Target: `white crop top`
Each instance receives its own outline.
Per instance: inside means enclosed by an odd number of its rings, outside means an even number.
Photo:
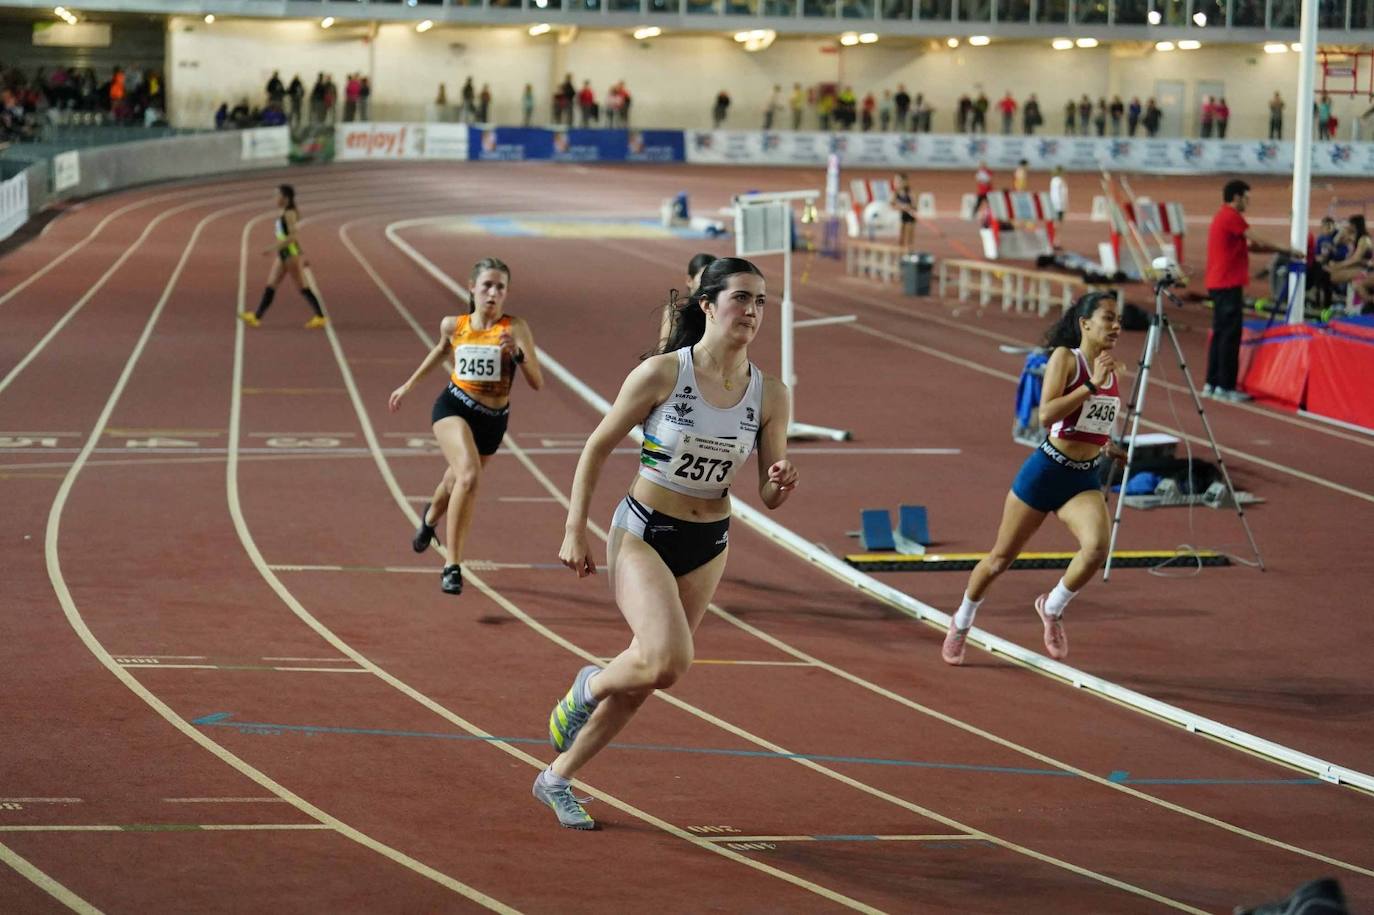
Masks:
[[[676,350],[678,361],[678,380],[671,395],[651,412],[643,423],[644,439],[641,452],[640,476],[674,492],[706,499],[724,498],[735,475],[754,449],[762,417],[763,376],[751,362],[749,382],[744,395],[736,405],[727,409],[713,407],[701,397],[694,370],[691,346]]]

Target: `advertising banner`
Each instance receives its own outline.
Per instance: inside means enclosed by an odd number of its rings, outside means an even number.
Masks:
[[[278,127],[251,128],[241,131],[241,158],[246,161],[273,159],[286,159],[291,151],[291,141],[289,128],[282,126]]]
[[[58,193],[80,184],[80,155],[78,150],[71,150],[54,155],[52,159],[52,172],[53,192]]]

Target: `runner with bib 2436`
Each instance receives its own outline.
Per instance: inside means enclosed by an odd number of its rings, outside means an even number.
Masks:
[[[1117,460],[1125,457],[1111,441],[1121,409],[1120,385],[1113,353],[1121,328],[1114,292],[1083,295],[1046,334],[1045,345],[1052,351],[1045,369],[1039,413],[1042,423],[1049,426],[1049,436],[1024,463],[1007,495],[995,546],[972,570],[961,605],[952,618],[942,648],[942,659],[955,666],[963,663],[967,635],[987,588],[1013,561],[1050,512],[1056,513],[1076,538],[1080,547],[1054,590],[1035,598],[1034,607],[1044,626],[1044,645],[1052,658],[1066,658],[1069,646],[1061,615],[1069,602],[1105,562],[1109,533],[1109,519],[1096,462],[1104,451]]]

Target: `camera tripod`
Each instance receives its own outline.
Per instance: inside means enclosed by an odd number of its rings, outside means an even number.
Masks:
[[[1244,513],[1200,398],[1189,371],[1181,345],[1164,309],[1165,298],[1182,308],[1182,304],[1169,288],[1177,281],[1166,271],[1155,284],[1155,306],[1127,409],[1127,420],[1130,425],[1126,458],[1120,492],[1113,517],[1103,581],[1109,580],[1116,541],[1119,530],[1134,458],[1137,432],[1144,409],[1151,371],[1163,331],[1167,331],[1188,389],[1210,444],[1231,502],[1235,509],[1262,572],[1265,568],[1262,556]]]

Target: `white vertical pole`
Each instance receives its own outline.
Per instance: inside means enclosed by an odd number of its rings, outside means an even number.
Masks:
[[[1313,0],[1301,0],[1300,45],[1296,121],[1294,135],[1294,169],[1293,174],[1291,244],[1294,251],[1307,252],[1313,128],[1314,85],[1317,37],[1317,3]],[[1299,269],[1289,273],[1288,323],[1293,324],[1305,323],[1305,270]]]
[[[792,298],[791,269],[792,249],[792,217],[790,202],[784,202],[779,205],[785,209],[783,284],[781,328],[781,367],[782,379],[789,392],[789,417],[795,417],[795,391],[796,379],[794,365],[793,339],[794,335],[794,308]]]

